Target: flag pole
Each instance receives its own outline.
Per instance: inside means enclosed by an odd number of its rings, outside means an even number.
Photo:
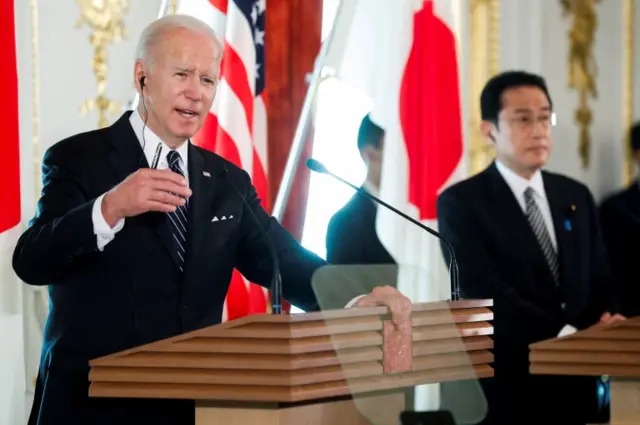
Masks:
[[[322,79],[322,71],[327,61],[327,57],[336,31],[336,27],[345,2],[343,0],[339,4],[329,33],[323,42],[319,53],[314,65],[314,69],[311,77],[290,150],[277,196],[274,203],[272,215],[281,223],[292,187],[294,178],[307,138],[311,116],[313,103],[316,95],[318,86]]]

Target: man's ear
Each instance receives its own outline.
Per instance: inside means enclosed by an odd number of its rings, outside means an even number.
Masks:
[[[635,150],[633,153],[633,154],[635,158],[637,163],[640,165],[640,150]]]
[[[484,138],[489,141],[494,142],[495,142],[494,132],[495,126],[491,121],[483,120],[480,125],[480,131]]]
[[[134,70],[134,79],[136,88],[141,92],[142,92],[142,88],[140,85],[140,80],[146,76],[144,68],[141,62],[139,61],[135,63]]]
[[[362,153],[363,158],[368,162],[372,162],[381,161],[382,157],[382,151],[373,147],[374,146],[368,145],[363,148]]]

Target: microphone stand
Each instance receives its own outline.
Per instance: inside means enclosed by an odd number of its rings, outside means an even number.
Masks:
[[[436,231],[414,219],[378,198],[372,195],[335,174],[331,172],[321,163],[315,159],[309,158],[306,163],[307,167],[312,171],[328,175],[345,184],[377,203],[385,207],[409,221],[439,239],[446,248],[450,257],[450,262],[449,269],[451,289],[451,297],[452,301],[456,301],[460,300],[459,277],[458,265],[454,250],[451,244]]]

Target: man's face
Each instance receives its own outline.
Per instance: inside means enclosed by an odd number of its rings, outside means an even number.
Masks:
[[[377,148],[371,145],[367,145],[362,151],[362,155],[368,170],[368,179],[377,186],[379,186],[381,178],[382,158],[383,154],[384,142],[384,136],[382,136],[379,143],[379,147]]]
[[[143,93],[148,117],[147,125],[164,141],[169,144],[179,143],[191,137],[201,128],[212,105],[216,93],[220,63],[221,49],[218,43],[205,35],[179,28],[167,31],[153,47],[151,52],[153,59],[149,69],[145,69],[143,63],[136,63],[136,82],[144,75],[146,76]]]
[[[531,176],[534,172],[544,166],[550,156],[551,143],[552,111],[547,97],[543,91],[536,87],[524,86],[505,91],[502,96],[502,109],[499,114],[498,121],[498,126],[485,121],[482,127],[483,134],[494,143],[497,159],[504,163],[517,173],[527,178]]]

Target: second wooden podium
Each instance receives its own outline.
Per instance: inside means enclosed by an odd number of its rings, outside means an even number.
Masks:
[[[218,424],[233,425],[247,424],[284,425],[303,423],[307,425],[399,424],[399,413],[405,408],[403,389],[422,384],[493,377],[492,360],[492,300],[465,300],[463,301],[414,304],[411,327],[401,330],[395,329],[385,307],[349,309],[290,315],[253,315],[97,359],[91,362],[90,381],[90,397],[192,399],[196,401],[196,425]]]
[[[597,325],[569,336],[538,342],[530,346],[530,373],[535,374],[600,376],[605,375],[611,377],[611,425],[636,425],[640,423],[640,316],[607,326]]]

